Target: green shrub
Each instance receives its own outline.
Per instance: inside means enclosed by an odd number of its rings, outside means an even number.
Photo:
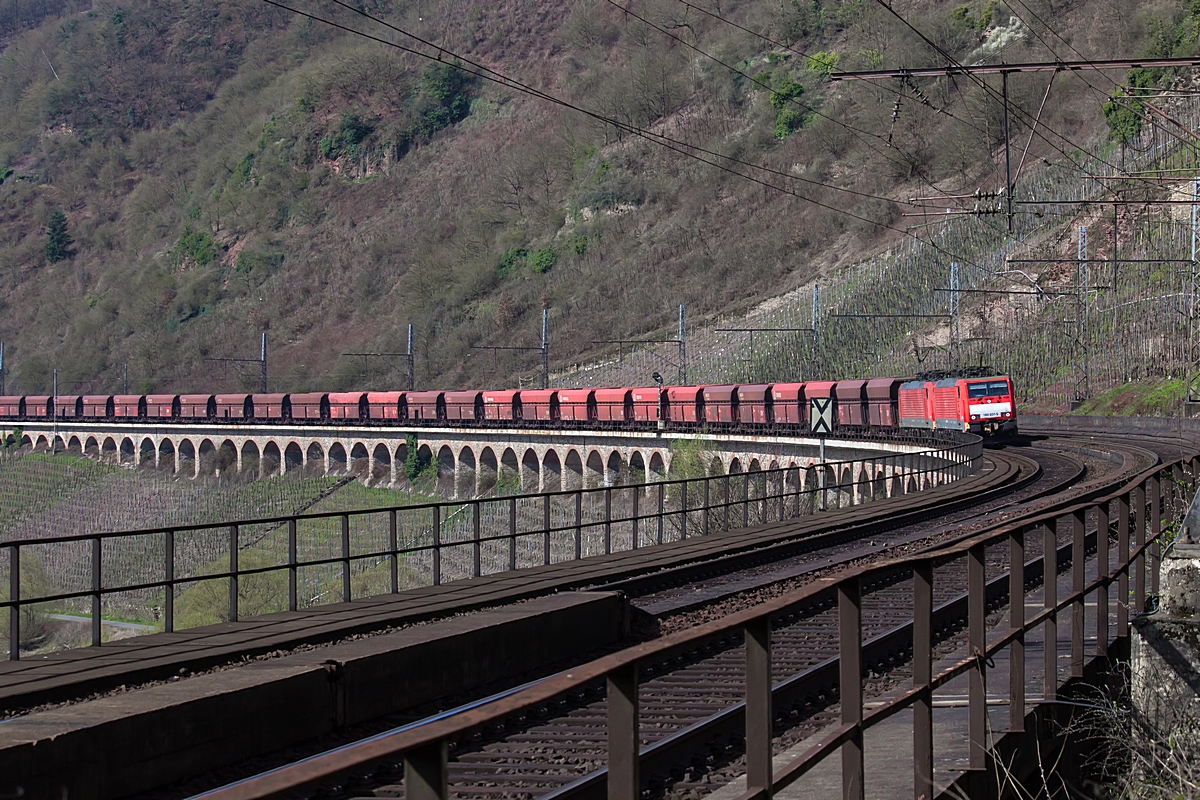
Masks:
[[[545,246],[533,252],[529,259],[530,266],[536,272],[540,274],[548,272],[557,262],[557,255],[552,246]]]
[[[798,107],[793,101],[804,94],[805,88],[800,84],[785,78],[777,89],[771,92],[770,103],[777,111],[775,136],[781,139],[802,128],[807,123],[807,114]]]
[[[508,251],[501,257],[497,267],[497,274],[501,277],[506,277],[516,271],[526,263],[529,254],[527,250],[523,248],[516,248]]]
[[[590,243],[589,237],[585,235],[582,235],[575,237],[572,243],[572,248],[576,255],[583,255],[587,250]]]
[[[412,434],[406,434],[406,456],[404,470],[406,477],[411,481],[416,481],[430,465],[431,459],[428,455],[423,458],[419,450],[419,443],[416,436]]]
[[[823,75],[829,76],[836,67],[839,60],[838,54],[833,52],[819,51],[807,59],[806,63],[806,67],[809,71]]]
[[[342,113],[337,131],[319,140],[319,148],[323,157],[330,159],[336,159],[344,154],[354,159],[361,155],[361,143],[374,131],[374,125],[363,120],[358,114]]]
[[[196,231],[189,226],[185,228],[173,252],[176,267],[185,260],[190,259],[200,266],[206,266],[216,260],[219,255],[219,247],[212,238],[210,234],[204,231]]]

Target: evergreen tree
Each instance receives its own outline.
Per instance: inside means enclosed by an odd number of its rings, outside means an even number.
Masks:
[[[67,259],[70,254],[69,247],[73,242],[67,230],[67,217],[60,209],[56,209],[51,213],[47,228],[48,239],[44,248],[45,257],[52,263]]]

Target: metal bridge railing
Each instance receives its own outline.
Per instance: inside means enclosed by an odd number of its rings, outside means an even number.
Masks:
[[[515,569],[628,550],[796,517],[959,480],[980,468],[983,442],[973,437],[921,451],[801,467],[645,483],[402,506],[361,511],[302,514],[197,525],[11,541],[0,545],[0,586],[9,588],[0,608],[8,611],[8,657],[20,659],[22,629],[40,612],[67,612],[90,617],[92,646],[101,645],[104,616],[131,616],[130,609],[154,609],[167,632],[177,629],[177,605],[191,588],[204,587],[209,594],[227,594],[227,602],[210,597],[209,606],[223,606],[218,622],[274,611],[291,610]],[[23,573],[40,575],[40,586],[23,579]],[[190,619],[180,627],[202,624]]]
[[[943,548],[855,569],[737,613],[602,658],[465,711],[389,732],[205,794],[211,800],[281,797],[345,776],[369,772],[378,764],[403,764],[405,796],[413,800],[447,800],[452,750],[460,744],[469,752],[474,732],[501,729],[512,715],[537,717],[538,711],[600,684],[607,690],[607,766],[553,792],[555,798],[604,795],[613,800],[641,798],[641,768],[668,742],[677,761],[687,762],[683,731],[649,747],[641,745],[638,703],[640,678],[671,658],[687,661],[715,643],[745,640],[745,702],[720,716],[745,742],[747,789],[736,800],[762,800],[790,786],[828,757],[840,754],[843,798],[863,800],[865,772],[864,731],[909,708],[912,712],[914,797],[934,797],[933,692],[959,675],[968,675],[969,776],[987,776],[987,675],[992,657],[1009,648],[1009,731],[1023,731],[1026,705],[1025,636],[1040,626],[1045,629],[1044,698],[1053,701],[1060,685],[1058,623],[1064,613],[1070,614],[1069,677],[1084,675],[1085,601],[1095,603],[1097,655],[1108,653],[1112,604],[1116,604],[1115,636],[1128,636],[1131,612],[1140,613],[1157,590],[1163,525],[1186,514],[1185,464],[1193,481],[1200,472],[1200,456],[1149,469],[1114,490],[1094,490],[1079,501]],[[835,613],[839,656],[794,675],[772,675],[772,630],[823,611]],[[841,722],[778,773],[774,772],[772,742],[776,711],[821,694],[837,694]],[[908,625],[864,642],[863,599],[882,586],[896,586],[898,576],[911,588],[912,617]],[[904,652],[911,643],[913,687],[867,710],[863,701],[867,671],[889,653]],[[965,619],[969,654],[935,674],[933,652],[936,638]],[[1008,628],[988,638],[986,614],[1007,600],[1012,613]],[[1045,589],[1042,610],[1025,614],[1026,592],[1040,581]],[[1069,569],[1072,590],[1059,597],[1055,580]],[[696,753],[707,753],[712,732],[692,741]],[[953,599],[934,605],[947,588]]]

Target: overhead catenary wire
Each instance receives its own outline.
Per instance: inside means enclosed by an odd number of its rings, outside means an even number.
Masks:
[[[627,8],[621,6],[613,0],[605,0],[610,4],[632,18],[636,19],[662,34],[749,81],[756,86],[767,91],[773,91],[769,84],[764,84],[757,78],[741,70],[656,24],[650,20]],[[863,136],[875,138],[885,142],[885,146],[894,149],[911,160],[916,160],[892,142],[890,135],[887,137],[861,129],[830,117],[816,108],[793,97],[788,97],[787,102],[840,126],[853,133],[861,140]],[[882,150],[871,147],[893,165],[906,168],[910,166],[891,158]],[[957,119],[947,112],[940,112]],[[971,125],[962,120],[958,121]]]
[[[336,4],[436,50],[438,55],[432,55],[287,5],[277,0],[260,0],[261,2],[425,59],[445,64],[471,75],[534,96],[561,107],[572,110],[730,174],[881,229],[890,230],[916,241],[923,241],[910,231],[872,219],[809,197],[794,190],[737,170],[715,160],[697,155],[694,151],[756,170],[828,189],[893,203],[894,199],[869,194],[799,177],[792,174],[733,158],[605,116],[510,78],[502,73],[466,58],[442,46],[430,42],[339,0],[333,0]],[[932,242],[924,242],[947,257],[964,261],[968,260]],[[479,71],[468,69],[462,65],[467,64]]]
[[[899,13],[894,7],[884,0],[874,0],[916,35],[932,49],[944,58],[948,65],[962,69],[964,74],[994,98],[999,99],[1016,113],[1028,119],[1030,115],[1017,105],[1008,102],[1007,98],[1001,95],[989,84],[973,72],[967,69],[947,51],[934,42]],[[1043,129],[1050,131],[1068,145],[1081,153],[1086,153],[1100,163],[1118,172],[1123,172],[1123,169],[1072,141],[1049,125],[1042,125]],[[1081,165],[1066,151],[1038,132],[1039,137],[1082,171]]]

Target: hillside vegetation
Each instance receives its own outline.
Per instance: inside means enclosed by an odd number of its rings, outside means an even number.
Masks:
[[[286,390],[400,384],[404,359],[342,359],[343,352],[401,352],[408,322],[416,326],[418,382],[427,387],[509,382],[536,366],[535,353],[472,351],[472,345],[536,346],[542,307],[551,310],[552,360],[559,365],[604,348],[592,342],[667,330],[683,302],[693,319],[744,308],[902,242],[908,220],[896,200],[1003,186],[1003,109],[970,80],[834,83],[830,71],[945,63],[929,45],[873,0],[642,1],[364,3],[362,11],[591,112],[592,117],[463,72],[448,55],[436,63],[260,2],[49,1],[8,6],[0,15],[0,103],[0,338],[8,345],[10,391],[45,391],[58,367],[61,391],[118,391],[127,363],[131,390],[255,386],[258,367],[226,369],[204,359],[255,356],[261,330],[271,338],[271,387]],[[934,44],[964,62],[1188,54],[1196,50],[1197,18],[1180,2],[900,2],[893,7]],[[1083,146],[1107,147],[1139,123],[1104,105],[1115,85],[1094,74],[1058,74],[1036,137],[1025,124],[1038,112],[1048,76],[1011,77],[1014,142],[1030,141],[1029,165]],[[413,41],[343,6],[310,3],[301,9],[406,47]],[[629,132],[644,128],[717,154],[698,161]],[[1165,85],[1175,78],[1165,73],[1132,78]],[[766,165],[756,177],[786,192],[739,176]]]

